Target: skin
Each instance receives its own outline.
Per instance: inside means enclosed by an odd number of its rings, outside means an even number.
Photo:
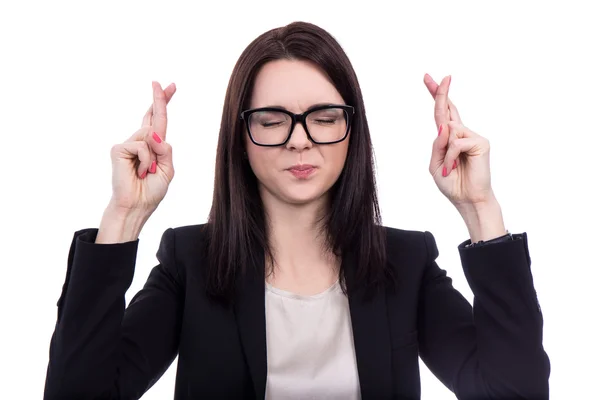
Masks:
[[[308,295],[319,293],[335,283],[340,262],[329,253],[322,251],[323,240],[318,234],[317,219],[327,203],[328,192],[340,175],[347,157],[349,138],[336,144],[318,145],[310,141],[302,125],[297,123],[290,139],[283,147],[263,147],[254,145],[246,135],[246,149],[250,165],[258,179],[260,194],[270,223],[269,232],[275,256],[275,272],[267,280],[276,287],[296,293]],[[305,61],[277,60],[265,64],[257,75],[250,107],[255,108],[277,105],[295,113],[301,113],[317,103],[345,104],[344,100],[322,71],[317,66]],[[316,166],[316,171],[307,179],[298,179],[285,169],[297,164],[308,164]]]
[[[271,284],[285,290],[308,295],[319,293],[333,284],[337,278],[340,261],[323,250],[322,241],[318,234],[316,221],[327,203],[327,193],[339,176],[347,156],[348,140],[333,145],[316,145],[309,141],[302,125],[297,124],[289,141],[285,146],[269,148],[254,146],[246,136],[246,149],[250,164],[260,183],[260,192],[269,220],[269,234],[275,257],[275,273],[268,277]],[[451,77],[446,77],[438,84],[427,73],[424,78],[425,85],[435,101],[434,114],[438,134],[433,141],[429,170],[438,188],[458,210],[466,225],[472,242],[500,237],[506,232],[501,209],[492,189],[489,158],[490,145],[488,140],[467,128],[463,123],[457,109],[448,97]],[[174,174],[170,144],[166,142],[167,105],[176,91],[174,83],[163,89],[157,82],[153,82],[154,102],[142,120],[142,128],[126,141],[113,147],[111,154],[113,165],[113,196],[103,216],[96,243],[118,243],[135,239],[166,193]],[[258,74],[251,101],[251,108],[273,105],[282,106],[295,113],[300,113],[316,103],[344,103],[340,95],[319,68],[305,61],[278,60],[266,64]],[[300,181],[285,170],[295,164],[313,164],[317,169],[310,179]]]
[[[260,191],[270,223],[270,235],[275,255],[275,272],[267,278],[273,286],[299,294],[316,294],[331,286],[337,278],[339,263],[333,256],[322,251],[322,239],[318,236],[316,221],[327,201],[327,194],[342,170],[348,151],[348,140],[332,145],[315,145],[308,138],[302,126],[297,124],[289,141],[285,146],[271,148],[256,146],[246,137],[246,149],[251,166],[259,181]],[[464,126],[457,109],[448,97],[451,78],[446,76],[439,85],[428,74],[423,82],[435,100],[434,118],[438,127],[438,135],[433,142],[429,170],[438,188],[458,210],[466,224],[472,241],[487,240],[503,235],[505,231],[501,210],[491,187],[488,140]],[[265,65],[258,74],[251,102],[251,108],[279,105],[300,114],[315,103],[324,102],[343,104],[342,98],[323,72],[309,62],[294,60],[278,60]],[[309,180],[298,180],[285,169],[297,163],[314,164],[318,170]]]
[[[309,295],[319,293],[333,284],[337,278],[339,263],[333,256],[322,251],[322,242],[317,233],[316,221],[327,200],[327,194],[341,172],[347,155],[348,141],[332,145],[315,145],[308,138],[302,126],[297,123],[290,140],[285,146],[271,148],[256,146],[246,137],[246,149],[250,164],[259,181],[260,192],[270,223],[270,235],[275,255],[275,272],[267,278],[273,286],[297,293]],[[451,78],[446,76],[439,85],[427,74],[423,82],[435,100],[434,113],[438,134],[433,143],[429,170],[438,188],[459,211],[468,228],[472,241],[487,240],[503,235],[505,231],[501,210],[491,188],[489,157],[489,141],[464,126],[457,109],[448,97]],[[296,113],[301,113],[315,103],[326,102],[344,104],[341,96],[319,68],[306,61],[278,60],[265,65],[258,74],[251,102],[251,108],[278,105]],[[285,169],[297,163],[305,163],[317,166],[317,171],[309,180],[298,180]]]
[[[434,117],[438,131],[438,136],[433,142],[429,170],[438,188],[457,210],[465,222],[472,242],[484,241],[499,237],[506,233],[502,212],[491,185],[490,160],[490,143],[486,138],[472,131],[464,125],[456,107],[448,97],[451,80],[450,75],[443,78],[439,85],[426,73],[423,79],[426,87],[435,100],[434,111]]]

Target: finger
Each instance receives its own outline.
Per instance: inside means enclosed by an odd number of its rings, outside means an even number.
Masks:
[[[449,132],[447,145],[446,150],[452,144],[453,140],[460,138],[473,137],[478,137],[479,135],[469,129],[460,123],[452,121],[448,123]],[[460,156],[454,160],[451,169],[456,169],[460,163]]]
[[[435,81],[429,74],[425,74],[424,81],[425,84],[432,97],[435,99],[436,97],[437,90],[439,86]],[[462,123],[459,113],[456,107],[448,97],[449,115],[449,120],[458,122]]]
[[[152,132],[152,127],[150,126],[142,126],[141,128],[137,130],[134,134],[127,139],[124,143],[128,142],[143,141],[146,136]]]
[[[120,159],[128,159],[135,160],[140,163],[137,165],[136,172],[137,176],[143,179],[146,175],[151,163],[149,145],[144,141],[134,141],[130,142],[126,142],[113,146],[111,153],[111,156],[114,162]]]
[[[441,124],[441,129],[436,139],[434,140],[432,148],[432,154],[431,156],[429,170],[432,175],[434,175],[436,171],[443,162],[445,158],[447,148],[449,139],[449,129],[447,124]]]
[[[448,95],[450,81],[450,77],[446,76],[442,81],[438,87],[435,96],[434,116],[436,124],[438,126],[443,123],[448,123],[450,120],[449,116]]]
[[[448,147],[443,163],[443,168],[442,175],[447,177],[451,173],[454,168],[454,164],[456,160],[458,160],[461,153],[466,153],[477,145],[479,139],[470,137],[472,138],[457,138],[451,141]],[[443,174],[445,170],[446,174]]]
[[[152,127],[146,125],[141,128],[137,131],[129,138],[127,139],[125,143],[132,142],[136,142],[140,141],[142,142],[146,142],[149,150],[149,162],[148,173],[155,173],[157,165],[157,156],[148,143],[147,138],[151,136],[153,132]]]
[[[482,138],[477,133],[464,126],[462,123],[452,121],[448,123],[449,133],[448,141],[446,147],[450,147],[454,139],[469,138]],[[452,165],[452,169],[456,169],[461,162],[461,156],[457,157]]]
[[[430,75],[426,73],[424,77],[424,82],[427,88],[431,95],[434,99],[437,91],[438,86],[439,86],[435,81]]]
[[[435,81],[429,74],[425,74],[424,78],[424,82],[429,92],[434,99],[435,100],[439,86]],[[447,116],[448,120],[452,120],[452,115],[450,114],[450,110],[448,110],[448,112]],[[436,120],[436,125],[439,126],[438,119],[437,117]],[[451,104],[450,99],[448,99],[448,103]]]
[[[165,96],[166,100],[167,105],[168,104],[175,93],[176,91],[176,87],[175,83],[172,83],[164,89]],[[153,109],[153,105],[152,103],[143,118],[142,125],[143,126],[152,124]]]
[[[158,82],[153,81],[152,83],[154,100],[153,103],[153,112],[152,121],[153,131],[157,133],[162,140],[165,140],[166,136],[167,122],[166,97],[164,91]]]
[[[462,121],[459,113],[456,107],[449,98],[448,100],[449,107],[450,113],[450,120],[462,124]]]
[[[146,143],[146,146],[149,152],[149,158],[148,163],[147,172],[151,173],[155,173],[156,169],[157,161],[157,156],[148,144],[146,138],[152,134],[152,126],[143,126],[130,137],[124,143],[138,142],[142,142]]]
[[[450,132],[450,136],[458,138],[473,137],[475,137],[480,136],[479,135],[472,131],[461,123],[453,121],[449,121],[448,125]]]
[[[157,167],[163,168],[172,169],[172,147],[166,142],[156,133],[152,131],[152,134],[148,135],[145,140],[152,151],[156,156]]]

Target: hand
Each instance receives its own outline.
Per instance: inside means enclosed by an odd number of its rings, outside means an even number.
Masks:
[[[112,180],[113,192],[109,208],[123,215],[136,212],[152,213],[158,206],[166,194],[168,187],[174,176],[174,171],[171,146],[166,142],[167,116],[166,106],[176,91],[175,83],[163,90],[158,82],[153,82],[153,102],[143,119],[141,129],[136,132],[125,142],[112,147],[111,156],[113,169]]]
[[[465,127],[462,122],[457,109],[448,97],[449,88],[451,79],[448,75],[438,85],[427,73],[424,78],[424,83],[435,100],[434,117],[438,131],[438,137],[434,140],[429,170],[441,192],[459,209],[480,204],[492,204],[495,200],[491,184],[490,164],[489,159],[490,145],[488,140]]]

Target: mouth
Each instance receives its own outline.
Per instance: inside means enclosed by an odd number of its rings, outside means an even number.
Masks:
[[[307,164],[297,164],[287,169],[289,170],[293,170],[302,171],[317,168],[313,165]]]
[[[316,167],[312,165],[306,164],[302,164],[300,165],[296,165],[287,169],[292,175],[299,179],[306,179],[316,171]]]

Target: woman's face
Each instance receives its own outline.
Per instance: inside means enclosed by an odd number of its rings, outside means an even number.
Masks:
[[[266,147],[254,145],[246,132],[246,149],[251,167],[259,182],[261,196],[270,196],[286,203],[295,204],[304,204],[322,198],[334,184],[340,175],[347,156],[349,136],[343,141],[333,144],[316,144],[310,141],[302,124],[297,123],[289,140],[285,145],[274,147]],[[315,65],[307,61],[291,60],[277,60],[266,63],[257,74],[253,91],[250,108],[278,106],[297,114],[301,114],[314,105],[323,103],[328,104],[344,104],[343,99],[324,73]],[[274,119],[267,113],[253,115],[251,126],[259,126],[263,129],[270,128],[282,122]],[[314,117],[315,131],[325,124],[329,124],[325,129],[331,129],[331,113],[318,120]],[[311,124],[307,121],[312,132]]]

